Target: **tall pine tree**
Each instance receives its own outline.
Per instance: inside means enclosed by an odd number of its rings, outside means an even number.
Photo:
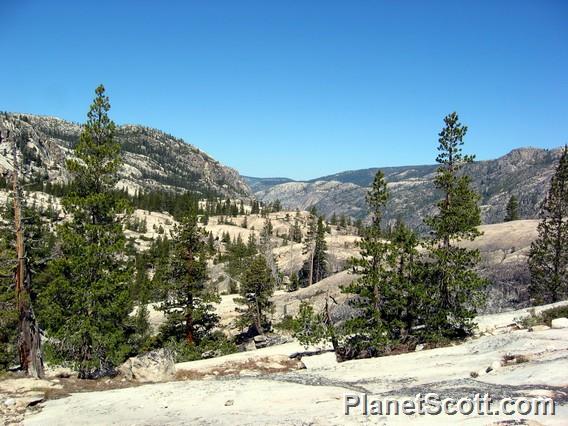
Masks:
[[[366,198],[371,217],[371,225],[365,229],[363,237],[359,243],[360,257],[352,260],[352,264],[362,276],[342,290],[347,293],[357,296],[351,299],[350,304],[358,311],[357,315],[346,322],[345,331],[348,336],[346,347],[355,354],[346,357],[361,356],[377,356],[388,343],[389,325],[383,317],[384,296],[390,283],[389,277],[390,271],[388,263],[389,255],[389,242],[384,239],[381,227],[383,211],[389,196],[383,172],[379,170],[375,175],[374,180]]]
[[[241,326],[247,327],[251,328],[254,334],[263,334],[269,327],[268,314],[272,307],[272,303],[270,299],[274,292],[274,283],[269,266],[263,254],[257,254],[253,258],[243,276],[239,293],[242,296],[234,301],[245,307],[239,309],[241,314],[239,322]]]
[[[40,319],[60,355],[77,365],[80,378],[91,378],[107,372],[129,354],[128,337],[128,316],[132,308],[129,292],[129,283],[132,273],[125,260],[126,254],[123,224],[128,207],[114,190],[121,161],[119,144],[114,138],[115,126],[108,116],[110,104],[103,85],[96,88],[96,95],[88,113],[88,117],[75,150],[76,159],[69,160],[67,166],[74,179],[72,189],[62,201],[66,211],[72,219],[60,226],[57,233],[60,240],[60,255],[49,264],[47,276],[51,278],[42,290],[40,297]]]
[[[531,277],[530,293],[534,303],[538,304],[555,302],[568,297],[568,146],[565,146],[555,173],[551,180],[549,192],[541,207],[540,217],[541,221],[538,226],[538,238],[531,245],[529,260],[529,266]]]
[[[480,277],[474,269],[480,258],[479,251],[467,249],[456,245],[461,240],[473,240],[480,235],[477,227],[480,223],[479,195],[471,188],[470,177],[463,173],[463,166],[473,161],[474,157],[462,153],[463,139],[467,132],[467,127],[460,124],[458,114],[454,112],[444,118],[445,126],[439,134],[438,156],[436,160],[439,164],[434,184],[442,192],[443,198],[437,203],[438,213],[426,219],[426,224],[430,226],[433,235],[429,252],[431,259],[428,284],[428,293],[431,299],[429,313],[425,316],[428,333],[433,337],[449,338],[462,337],[471,333],[474,326],[473,321],[477,308],[482,302],[482,288],[487,282]]]
[[[212,302],[219,301],[218,296],[208,290],[206,284],[208,279],[206,258],[208,251],[202,231],[197,222],[196,216],[192,215],[182,219],[181,223],[175,228],[175,234],[172,240],[172,247],[167,277],[163,284],[162,302],[160,308],[166,314],[166,323],[162,328],[162,340],[173,338],[176,342],[184,342],[188,345],[197,345],[206,337],[218,323],[218,317],[214,312]]]
[[[513,195],[512,195],[509,200],[506,207],[506,215],[504,219],[505,222],[518,220],[519,219],[518,208],[518,202],[517,198]]]

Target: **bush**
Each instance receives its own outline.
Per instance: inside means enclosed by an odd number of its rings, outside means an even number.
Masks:
[[[217,357],[234,353],[238,351],[236,344],[230,340],[220,331],[217,331],[206,337],[198,344],[190,345],[183,341],[177,341],[172,338],[164,345],[164,347],[173,351],[175,355],[175,363],[193,361],[208,358]]]
[[[557,318],[568,317],[568,305],[564,305],[566,306],[561,306],[552,308],[545,310],[538,314],[535,313],[534,308],[529,311],[529,316],[523,318],[517,321],[522,327],[527,328],[537,325],[541,325],[544,324],[550,326],[552,321]]]
[[[548,309],[542,312],[541,312],[540,316],[542,320],[546,325],[551,326],[552,320],[557,318],[568,317],[568,305],[564,305],[566,306],[561,306],[553,308]]]

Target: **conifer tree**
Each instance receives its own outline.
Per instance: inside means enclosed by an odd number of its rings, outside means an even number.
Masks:
[[[518,210],[518,201],[517,199],[513,194],[510,198],[506,207],[506,215],[504,220],[505,222],[518,220],[519,219]]]
[[[239,292],[241,297],[235,300],[239,304],[245,307],[240,309],[241,314],[239,322],[243,326],[252,328],[255,334],[263,334],[269,325],[268,314],[272,307],[272,303],[270,299],[274,292],[274,284],[269,266],[268,266],[265,258],[262,254],[258,254],[253,258],[244,274]]]
[[[217,296],[207,291],[206,284],[208,278],[206,261],[207,255],[207,249],[202,231],[197,222],[196,216],[186,216],[175,229],[172,241],[172,249],[167,276],[162,295],[163,300],[159,308],[165,312],[166,322],[162,329],[162,340],[172,338],[178,342],[184,342],[188,345],[196,345],[211,332],[218,322],[218,318],[215,314],[211,303],[218,300]]]
[[[75,150],[76,159],[69,160],[67,166],[74,179],[72,190],[63,200],[63,204],[72,219],[58,227],[61,255],[50,263],[47,274],[51,279],[40,292],[40,317],[43,325],[55,344],[57,350],[64,358],[77,364],[80,378],[91,378],[107,372],[123,360],[130,351],[128,344],[128,315],[133,308],[129,294],[131,271],[126,260],[126,242],[123,231],[124,214],[129,208],[114,189],[121,163],[120,147],[114,138],[115,126],[108,116],[110,104],[103,85],[96,88],[96,95],[88,113],[88,117]]]
[[[302,232],[299,221],[298,217],[295,217],[293,226],[290,230],[290,240],[294,241],[294,242],[298,243],[302,242]]]
[[[531,275],[530,293],[534,303],[538,304],[554,302],[568,298],[568,146],[565,146],[555,173],[551,180],[549,191],[541,206],[540,217],[541,221],[538,226],[538,237],[531,245],[529,257],[529,267]]]
[[[356,317],[348,320],[345,328],[348,335],[352,336],[347,344],[353,352],[364,352],[369,356],[376,356],[388,342],[388,325],[382,316],[382,307],[386,290],[391,283],[389,277],[391,270],[388,265],[389,255],[389,243],[383,239],[381,224],[383,210],[389,196],[383,172],[379,170],[376,174],[372,185],[366,197],[371,217],[371,224],[366,230],[359,244],[360,252],[360,257],[352,260],[353,265],[362,276],[346,287],[342,291],[358,296],[352,299],[351,304],[359,313]]]
[[[330,224],[334,226],[337,225],[337,216],[335,212],[333,212],[333,213],[330,220]]]
[[[328,272],[327,251],[327,244],[325,240],[325,235],[326,229],[322,217],[319,217],[318,219],[314,243],[313,262],[313,283],[317,283],[326,277]]]
[[[479,195],[471,188],[470,177],[463,173],[463,166],[473,161],[474,157],[462,153],[463,139],[467,132],[467,127],[460,124],[458,115],[454,112],[444,118],[445,126],[439,134],[438,156],[436,160],[439,164],[434,184],[443,194],[443,198],[437,203],[438,213],[426,219],[425,223],[431,227],[433,237],[429,249],[431,259],[428,286],[428,293],[431,298],[430,311],[426,316],[427,332],[434,336],[445,338],[462,337],[471,333],[474,326],[473,321],[477,308],[482,302],[482,289],[486,283],[474,269],[480,258],[479,251],[460,247],[455,243],[461,240],[473,240],[480,235],[477,227],[480,223]]]
[[[307,256],[307,260],[304,266],[304,270],[308,269],[305,276],[307,276],[306,283],[307,286],[311,286],[313,282],[315,246],[317,231],[317,220],[318,222],[317,213],[314,208],[310,209],[310,214],[308,218],[308,228],[305,239],[304,238],[303,254]]]

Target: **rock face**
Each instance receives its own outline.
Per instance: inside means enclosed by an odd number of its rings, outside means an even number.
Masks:
[[[251,196],[251,190],[236,170],[224,166],[202,151],[178,138],[155,129],[136,125],[117,126],[116,136],[121,145],[124,162],[121,172],[121,180],[117,186],[128,189],[131,194],[140,189],[154,189],[195,190],[203,193],[214,192],[220,195],[234,198]],[[81,130],[81,125],[56,118],[26,114],[13,114],[5,113],[0,115],[0,127],[15,127],[18,155],[24,166],[23,174],[30,178],[35,177],[48,178],[51,183],[68,181],[69,177],[65,168],[65,159],[72,155],[71,149],[78,142]],[[13,168],[11,146],[7,141],[0,145],[0,175]]]
[[[254,352],[232,354],[221,358],[178,364],[178,371],[186,373],[188,379],[109,391],[73,393],[70,397],[47,401],[40,413],[27,414],[24,425],[63,424],[62,419],[72,419],[75,424],[217,424],[221,425],[260,424],[301,424],[334,425],[378,423],[383,424],[449,425],[454,424],[480,425],[495,424],[566,424],[568,420],[568,403],[566,396],[567,376],[561,373],[568,368],[568,329],[550,330],[530,334],[524,330],[509,330],[501,334],[481,336],[458,345],[377,358],[336,363],[333,353],[325,351],[301,358],[304,365],[291,365],[289,356],[306,350],[296,343],[261,349]],[[414,415],[366,416],[360,406],[345,416],[345,395],[368,395],[370,399],[412,399],[417,394],[437,393],[441,398],[470,398],[475,394],[489,394],[496,403],[505,398],[549,397],[556,401],[555,416],[544,415],[542,409],[538,414],[514,417],[503,413],[492,415]],[[484,320],[487,326],[498,327],[503,319],[507,323],[522,314],[514,311],[503,318],[493,316]],[[480,374],[475,378],[471,373],[478,370]]]
[[[136,357],[129,358],[119,369],[120,374],[129,380],[134,380],[140,382],[159,382],[173,379],[175,375],[175,363],[174,354],[170,351],[166,349],[161,349]]]
[[[519,213],[521,218],[528,219],[536,218],[540,204],[546,192],[543,188],[546,188],[556,166],[560,153],[560,149],[550,150],[531,148],[521,148],[512,151],[506,155],[494,160],[476,162],[465,166],[465,172],[472,177],[473,183],[482,196],[482,221],[487,224],[501,222],[505,215],[506,205],[511,195],[515,195],[519,201]],[[256,178],[246,178],[259,189],[255,194],[262,201],[273,201],[279,198],[285,207],[305,209],[314,204],[322,214],[329,216],[333,213],[350,215],[355,218],[367,218],[365,195],[378,168],[344,172],[304,182],[289,181],[281,183],[274,179],[260,180]],[[439,196],[433,185],[436,165],[392,167],[382,168],[391,194],[385,213],[385,221],[393,221],[400,217],[415,228],[423,229],[423,219],[433,211],[433,207]]]

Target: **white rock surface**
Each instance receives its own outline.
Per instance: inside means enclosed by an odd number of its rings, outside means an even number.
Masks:
[[[437,392],[442,396],[464,397],[476,392],[489,393],[496,398],[507,396],[562,395],[568,384],[568,329],[551,329],[537,333],[528,333],[524,330],[477,338],[460,345],[373,359],[351,361],[337,364],[332,353],[302,358],[308,369],[265,376],[252,375],[247,367],[241,377],[223,377],[146,385],[129,389],[74,394],[67,398],[48,401],[42,411],[25,418],[24,425],[68,425],[71,418],[75,424],[101,424],[132,425],[167,424],[171,425],[194,424],[238,425],[243,424],[312,424],[316,425],[363,424],[370,422],[381,424],[454,424],[464,422],[474,425],[488,425],[488,417],[438,416],[393,416],[367,419],[360,414],[345,417],[344,412],[344,394],[366,392],[373,396],[395,398],[412,397],[417,393]],[[210,369],[227,362],[242,362],[251,364],[251,357],[266,357],[290,354],[302,349],[297,343],[290,344],[177,365],[177,369]],[[507,365],[476,378],[470,378],[470,372],[500,362],[506,354],[525,355],[529,362]],[[568,423],[568,406],[563,398],[559,401],[555,417],[525,417],[539,424],[562,425]],[[503,415],[491,417],[491,422],[513,419]]]
[[[568,318],[562,317],[564,318],[557,318],[552,320],[551,323],[551,327],[554,329],[559,329],[568,328]]]

